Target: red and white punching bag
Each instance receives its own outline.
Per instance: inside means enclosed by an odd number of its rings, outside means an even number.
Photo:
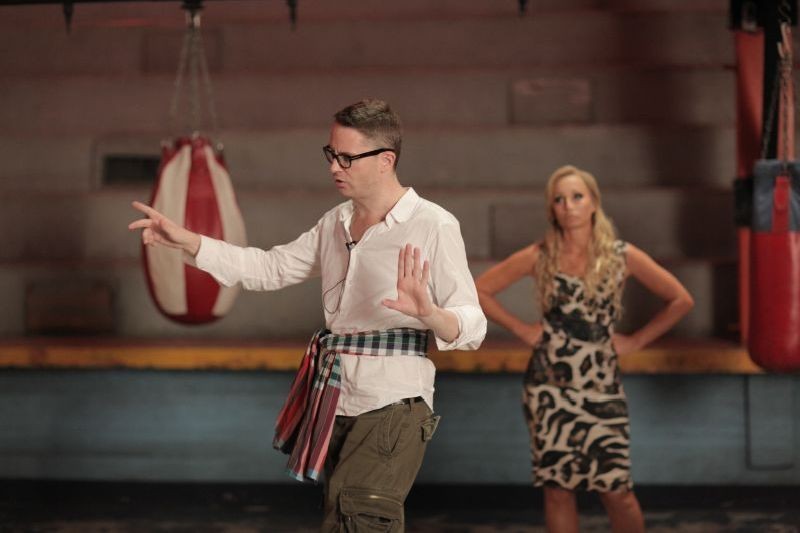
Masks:
[[[204,56],[200,26],[200,3],[185,2],[184,7],[187,12],[187,29],[181,53],[170,113],[170,122],[173,130],[179,117],[184,73],[189,72],[188,97],[189,111],[183,118],[191,118],[186,128],[196,133],[189,135],[176,135],[163,145],[161,163],[150,205],[167,217],[194,232],[241,246],[246,246],[245,226],[220,149],[216,150],[208,137],[199,134],[203,109],[199,87],[204,84],[211,128],[216,132],[216,115],[207,63]],[[187,324],[199,324],[211,322],[225,315],[231,308],[238,293],[239,287],[226,288],[220,285],[208,274],[186,263],[184,253],[179,250],[163,246],[151,247],[143,246],[143,263],[149,289],[156,306],[162,314],[175,321]]]
[[[207,138],[200,136],[179,138],[163,149],[159,174],[150,204],[153,208],[192,231],[241,246],[246,245],[245,226],[222,155],[216,152]],[[150,293],[159,311],[172,320],[188,324],[208,323],[225,315],[231,308],[239,290],[238,286],[229,288],[221,286],[208,274],[185,262],[183,251],[163,246],[151,247],[143,246],[143,261]]]

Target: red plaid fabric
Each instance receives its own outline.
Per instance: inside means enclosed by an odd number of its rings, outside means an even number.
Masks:
[[[408,328],[384,330],[342,335],[336,335],[322,329],[314,333],[308,345],[283,407],[278,415],[272,447],[290,455],[287,467],[287,474],[300,481],[318,481],[326,458],[341,387],[341,354],[381,356],[408,355],[427,356],[427,332]]]

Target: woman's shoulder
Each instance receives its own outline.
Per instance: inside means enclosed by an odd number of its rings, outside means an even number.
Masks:
[[[534,267],[539,259],[540,253],[539,243],[534,243],[517,250],[500,262],[498,266],[516,273],[517,275],[532,274]]]
[[[628,262],[632,259],[637,260],[641,258],[649,258],[649,255],[644,251],[632,243],[620,240],[614,242],[614,250],[623,257],[623,259]]]
[[[518,253],[524,254],[530,261],[532,266],[536,264],[540,258],[546,254],[545,244],[544,241],[537,241],[533,243],[522,249]]]
[[[531,266],[536,263],[541,253],[540,248],[541,243],[535,242],[512,253],[507,259],[517,262],[529,263]]]
[[[479,291],[483,291],[493,294],[502,290],[523,277],[534,275],[534,267],[538,258],[538,249],[534,243],[516,251],[501,261],[495,264],[481,274],[476,280],[476,285]]]

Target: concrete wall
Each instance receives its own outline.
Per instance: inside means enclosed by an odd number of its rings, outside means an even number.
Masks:
[[[134,371],[58,372],[23,371],[0,374],[0,477],[114,480],[170,480],[291,482],[284,472],[287,457],[271,449],[273,425],[292,378],[288,373],[145,372]],[[756,376],[625,376],[631,414],[633,475],[636,482],[644,484],[712,485],[798,484],[800,480],[800,427],[795,421],[800,410],[800,380],[796,377]],[[444,417],[429,450],[418,481],[432,483],[495,483],[524,484],[530,482],[529,442],[520,404],[521,375],[474,375],[445,373],[437,376],[436,411]]]
[[[734,171],[734,86],[732,37],[727,27],[726,2],[538,2],[524,18],[516,15],[516,1],[479,0],[439,2],[320,2],[300,5],[298,29],[291,31],[285,5],[255,1],[210,2],[203,13],[203,29],[226,156],[252,244],[267,247],[293,239],[340,199],[331,186],[321,153],[333,111],[365,95],[387,98],[401,112],[406,128],[400,178],[459,217],[476,273],[540,236],[544,227],[542,186],[553,169],[570,162],[595,172],[605,193],[606,207],[622,235],[674,269],[701,303],[675,333],[691,337],[735,336],[735,255],[731,184]],[[320,313],[315,289],[304,287],[289,295],[241,296],[231,316],[216,324],[192,329],[175,325],[155,313],[141,278],[138,239],[125,228],[136,213],[128,207],[131,199],[148,200],[151,185],[110,186],[102,182],[104,159],[110,155],[158,156],[160,139],[168,134],[167,119],[184,20],[176,4],[77,5],[70,35],[66,35],[58,6],[1,7],[0,28],[0,168],[1,225],[18,229],[0,234],[0,286],[8,288],[0,315],[0,335],[19,336],[30,331],[22,314],[28,294],[74,283],[103,285],[112,297],[110,334],[128,337],[245,337],[304,336]],[[628,297],[629,317],[642,317],[657,305],[634,287]],[[519,310],[532,305],[528,289],[507,296]]]
[[[292,239],[340,199],[331,188],[321,153],[332,112],[365,95],[380,96],[394,103],[407,125],[400,178],[459,217],[475,274],[539,236],[544,228],[542,186],[553,169],[567,162],[588,168],[599,178],[608,211],[622,235],[665,263],[694,293],[698,307],[676,330],[677,336],[703,338],[736,335],[736,268],[731,185],[735,162],[733,46],[724,1],[551,0],[531,2],[526,17],[517,16],[515,0],[300,1],[299,26],[291,32],[284,2],[238,1],[210,2],[204,11],[203,28],[227,159],[252,244],[265,247]],[[189,328],[171,323],[156,313],[145,289],[137,238],[124,228],[135,215],[128,202],[148,199],[150,184],[111,187],[102,183],[103,159],[110,154],[157,156],[164,135],[184,17],[173,3],[76,4],[71,35],[65,34],[59,6],[0,7],[0,221],[0,337],[25,337],[29,294],[102,286],[112,295],[110,335],[129,338],[302,338],[321,321],[318,281],[269,295],[242,293],[228,318],[209,326]],[[105,371],[4,371],[0,371],[0,477],[282,481],[283,458],[270,450],[270,429],[290,378],[287,374]],[[796,416],[800,409],[796,379],[776,376],[663,376],[627,376],[632,414],[635,478],[642,483],[710,484],[781,484],[799,482]],[[525,483],[529,480],[527,440],[519,409],[519,375],[440,375],[437,405],[445,419],[420,477],[421,481]],[[640,324],[659,303],[631,283],[624,329]],[[511,309],[534,320],[531,282],[523,281],[501,297]],[[506,336],[493,326],[490,339]]]

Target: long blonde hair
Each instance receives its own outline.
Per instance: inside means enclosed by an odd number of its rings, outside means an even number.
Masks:
[[[595,212],[592,217],[592,234],[587,253],[587,265],[583,278],[586,297],[590,300],[594,298],[603,284],[607,282],[615,282],[624,269],[624,259],[616,248],[616,233],[611,221],[604,213],[601,203],[601,196],[597,182],[592,174],[571,165],[559,167],[550,177],[545,189],[549,227],[540,246],[540,253],[535,268],[535,275],[540,304],[543,313],[547,311],[552,304],[554,293],[554,277],[559,271],[559,256],[563,240],[563,230],[559,225],[553,208],[556,184],[562,179],[573,175],[582,180],[590,192],[595,208]],[[613,290],[613,306],[618,319],[621,312],[621,290]]]

